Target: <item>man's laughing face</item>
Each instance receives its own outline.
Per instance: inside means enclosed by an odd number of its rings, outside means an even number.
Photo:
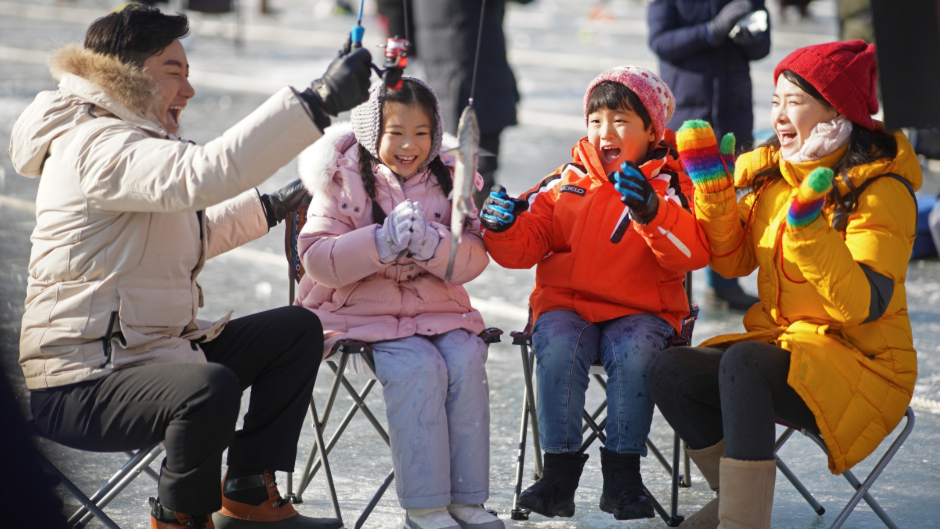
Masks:
[[[168,133],[177,135],[179,130],[179,118],[189,99],[195,95],[194,89],[188,80],[189,66],[183,46],[179,40],[174,40],[171,44],[158,53],[146,59],[143,65],[143,71],[151,76],[158,86],[159,98],[154,104],[154,111],[160,123]]]

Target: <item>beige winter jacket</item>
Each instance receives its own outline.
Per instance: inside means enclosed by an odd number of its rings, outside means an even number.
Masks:
[[[150,111],[155,93],[150,76],[117,61],[73,45],[61,49],[52,57],[51,70],[60,90],[40,93],[14,124],[9,152],[17,172],[26,177],[42,176],[37,197],[37,225],[33,232],[26,303],[20,342],[20,361],[29,389],[53,387],[99,378],[119,368],[152,363],[207,361],[196,342],[215,339],[229,317],[213,323],[195,319],[204,299],[196,279],[206,260],[266,234],[267,226],[257,191],[253,189],[321,136],[307,108],[289,87],[282,90],[216,140],[201,147],[168,135]]]

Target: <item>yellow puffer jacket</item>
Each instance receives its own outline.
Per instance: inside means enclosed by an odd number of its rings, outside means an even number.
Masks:
[[[850,214],[844,234],[830,227],[833,207],[827,207],[820,219],[800,230],[786,227],[787,211],[802,179],[818,166],[833,167],[845,153],[845,148],[817,161],[794,164],[781,160],[778,151],[764,147],[742,155],[736,162],[735,186],[749,188],[756,173],[778,164],[783,176],[737,202],[733,189],[711,194],[695,193],[696,215],[708,238],[712,255],[710,266],[724,277],[743,277],[757,268],[760,301],[746,313],[744,322],[747,333],[721,336],[705,341],[702,346],[728,345],[745,339],[776,344],[792,353],[788,381],[813,412],[829,451],[829,469],[837,475],[866,458],[899,423],[909,405],[918,372],[906,304],[905,279],[916,228],[916,208],[909,190],[895,178],[883,177],[872,182],[861,194],[856,212]],[[857,189],[867,180],[891,172],[907,180],[915,191],[922,184],[922,173],[910,143],[900,132],[895,133],[899,149],[896,159],[885,159],[850,170],[849,178]],[[860,264],[893,281],[893,294],[882,316],[868,322],[873,290]],[[837,176],[839,190],[844,196],[849,190]]]

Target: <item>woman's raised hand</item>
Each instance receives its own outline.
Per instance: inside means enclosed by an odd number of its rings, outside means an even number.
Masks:
[[[809,225],[819,217],[827,195],[831,189],[834,174],[831,169],[820,167],[811,172],[802,182],[796,195],[790,205],[787,218],[787,223],[790,228],[800,228]]]
[[[691,120],[685,122],[676,133],[677,146],[680,158],[687,173],[691,179],[697,192],[706,193],[717,193],[733,186],[735,138],[731,133],[726,134],[722,140],[720,148],[717,144],[716,138],[711,126],[704,120]]]

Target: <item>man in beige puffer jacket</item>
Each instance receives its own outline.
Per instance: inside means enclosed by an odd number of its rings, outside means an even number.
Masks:
[[[299,182],[264,197],[254,188],[318,139],[333,116],[366,100],[371,56],[363,49],[336,58],[322,78],[302,93],[286,87],[220,137],[201,147],[177,138],[179,115],[194,92],[188,81],[188,62],[180,41],[189,31],[185,15],[167,16],[152,8],[135,4],[97,20],[87,30],[84,48],[70,45],[54,53],[50,69],[60,89],[40,93],[15,123],[9,152],[19,174],[40,178],[19,354],[35,422],[46,436],[68,446],[93,451],[125,451],[164,441],[168,453],[161,468],[158,500],[151,500],[152,527],[211,527],[214,512],[217,527],[253,528],[259,519],[265,527],[334,527],[339,521],[302,518],[276,491],[273,471],[292,471],[298,438],[322,354],[322,329],[315,315],[299,307],[286,307],[230,321],[205,322],[195,317],[204,300],[196,279],[206,260],[263,235],[306,196]],[[234,432],[242,389],[253,387],[242,431]],[[220,491],[220,456],[229,447],[227,478]]]

